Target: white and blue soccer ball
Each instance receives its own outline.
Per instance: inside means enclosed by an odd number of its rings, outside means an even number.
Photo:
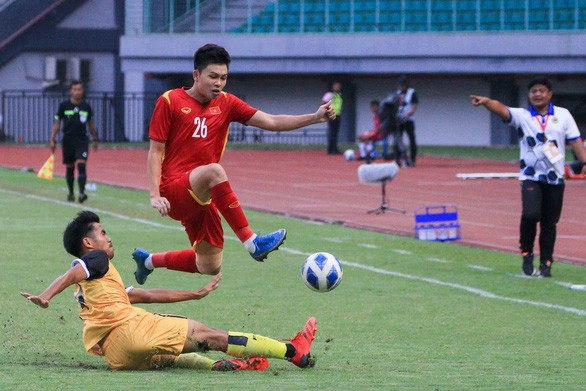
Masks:
[[[348,149],[344,151],[343,156],[346,161],[352,161],[356,159],[356,155],[354,150],[350,149]]]
[[[341,263],[336,257],[331,254],[324,252],[318,252],[307,257],[303,263],[301,272],[303,281],[307,287],[318,292],[329,292],[338,286],[341,281],[343,274]]]

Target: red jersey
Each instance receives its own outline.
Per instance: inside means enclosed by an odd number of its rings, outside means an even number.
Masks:
[[[199,166],[220,162],[227,142],[230,122],[246,123],[255,114],[257,110],[235,96],[224,91],[215,99],[203,104],[186,93],[186,88],[177,88],[166,92],[158,98],[151,120],[149,130],[149,138],[165,144],[165,155],[162,164],[161,187],[169,180],[188,172]]]

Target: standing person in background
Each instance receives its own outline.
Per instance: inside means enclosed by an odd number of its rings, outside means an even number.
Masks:
[[[373,115],[373,129],[369,131],[359,134],[358,138],[359,154],[359,160],[365,160],[368,162],[374,158],[374,142],[380,140],[384,137],[380,129],[379,120],[379,108],[380,104],[378,100],[372,100],[370,103],[370,109]]]
[[[66,167],[66,181],[68,189],[67,201],[71,202],[75,201],[74,191],[75,171],[76,165],[78,174],[77,178],[79,190],[78,202],[83,203],[88,197],[85,193],[85,187],[87,179],[86,169],[86,165],[88,157],[89,141],[87,128],[92,136],[94,152],[98,149],[98,138],[93,119],[93,114],[90,105],[83,100],[84,92],[84,88],[81,82],[77,81],[72,81],[69,91],[70,95],[70,99],[62,102],[55,116],[55,120],[50,141],[50,147],[54,153],[56,146],[56,138],[61,128],[61,124],[63,121],[63,136],[62,141],[63,163]]]
[[[415,89],[409,87],[409,80],[405,77],[401,77],[397,83],[398,89],[396,93],[398,97],[399,111],[398,115],[399,123],[397,138],[395,141],[395,147],[396,158],[401,160],[402,166],[416,166],[417,146],[415,132],[415,126],[413,118],[419,103],[418,95]],[[406,151],[399,149],[402,144],[403,131],[407,133],[410,146],[410,155],[406,157]]]
[[[139,284],[144,284],[149,274],[158,267],[187,272],[214,275],[220,272],[223,256],[224,235],[220,215],[224,218],[254,260],[262,261],[282,244],[286,236],[286,229],[281,229],[265,235],[258,235],[252,230],[224,169],[219,163],[226,147],[230,122],[236,122],[271,131],[286,131],[334,119],[335,115],[329,101],[323,104],[313,113],[298,115],[275,115],[266,113],[250,106],[245,102],[223,90],[227,82],[230,56],[224,48],[214,44],[205,44],[194,53],[193,86],[168,90],[158,98],[149,127],[150,147],[147,159],[147,172],[151,205],[163,216],[168,216],[181,222],[188,236],[190,248],[153,254],[139,247],[132,255],[137,265],[135,277]]]
[[[342,90],[342,84],[338,81],[334,81],[331,86],[331,91],[326,92],[322,98],[322,105],[331,101],[331,107],[332,107],[336,117],[328,122],[327,144],[327,154],[340,154],[338,147],[338,133],[339,133],[341,117],[343,102],[341,90]]]
[[[582,164],[586,163],[586,149],[583,144],[575,120],[567,109],[553,105],[551,99],[553,94],[551,82],[545,78],[535,78],[528,83],[529,108],[511,108],[496,100],[481,96],[470,95],[473,106],[483,106],[518,130],[520,149],[520,174],[522,201],[522,211],[520,227],[520,248],[522,256],[522,269],[525,275],[539,274],[544,277],[551,277],[551,268],[554,261],[553,255],[556,236],[556,226],[560,218],[563,204],[564,183],[565,145],[567,141]],[[538,272],[534,268],[533,262],[534,258],[533,249],[537,231],[537,222],[540,223],[539,245],[540,249],[540,264]],[[582,173],[586,173],[586,166],[582,166]]]

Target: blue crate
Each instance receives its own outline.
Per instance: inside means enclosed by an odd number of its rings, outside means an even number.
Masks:
[[[458,219],[458,212],[456,206],[446,205],[430,206],[419,207],[415,209],[415,238],[428,241],[449,241],[461,239],[460,225]]]

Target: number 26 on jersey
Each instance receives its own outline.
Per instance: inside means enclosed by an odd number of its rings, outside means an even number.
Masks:
[[[206,119],[207,118],[195,117],[194,121],[195,129],[192,135],[193,138],[207,138],[208,130],[206,123],[205,125]]]

